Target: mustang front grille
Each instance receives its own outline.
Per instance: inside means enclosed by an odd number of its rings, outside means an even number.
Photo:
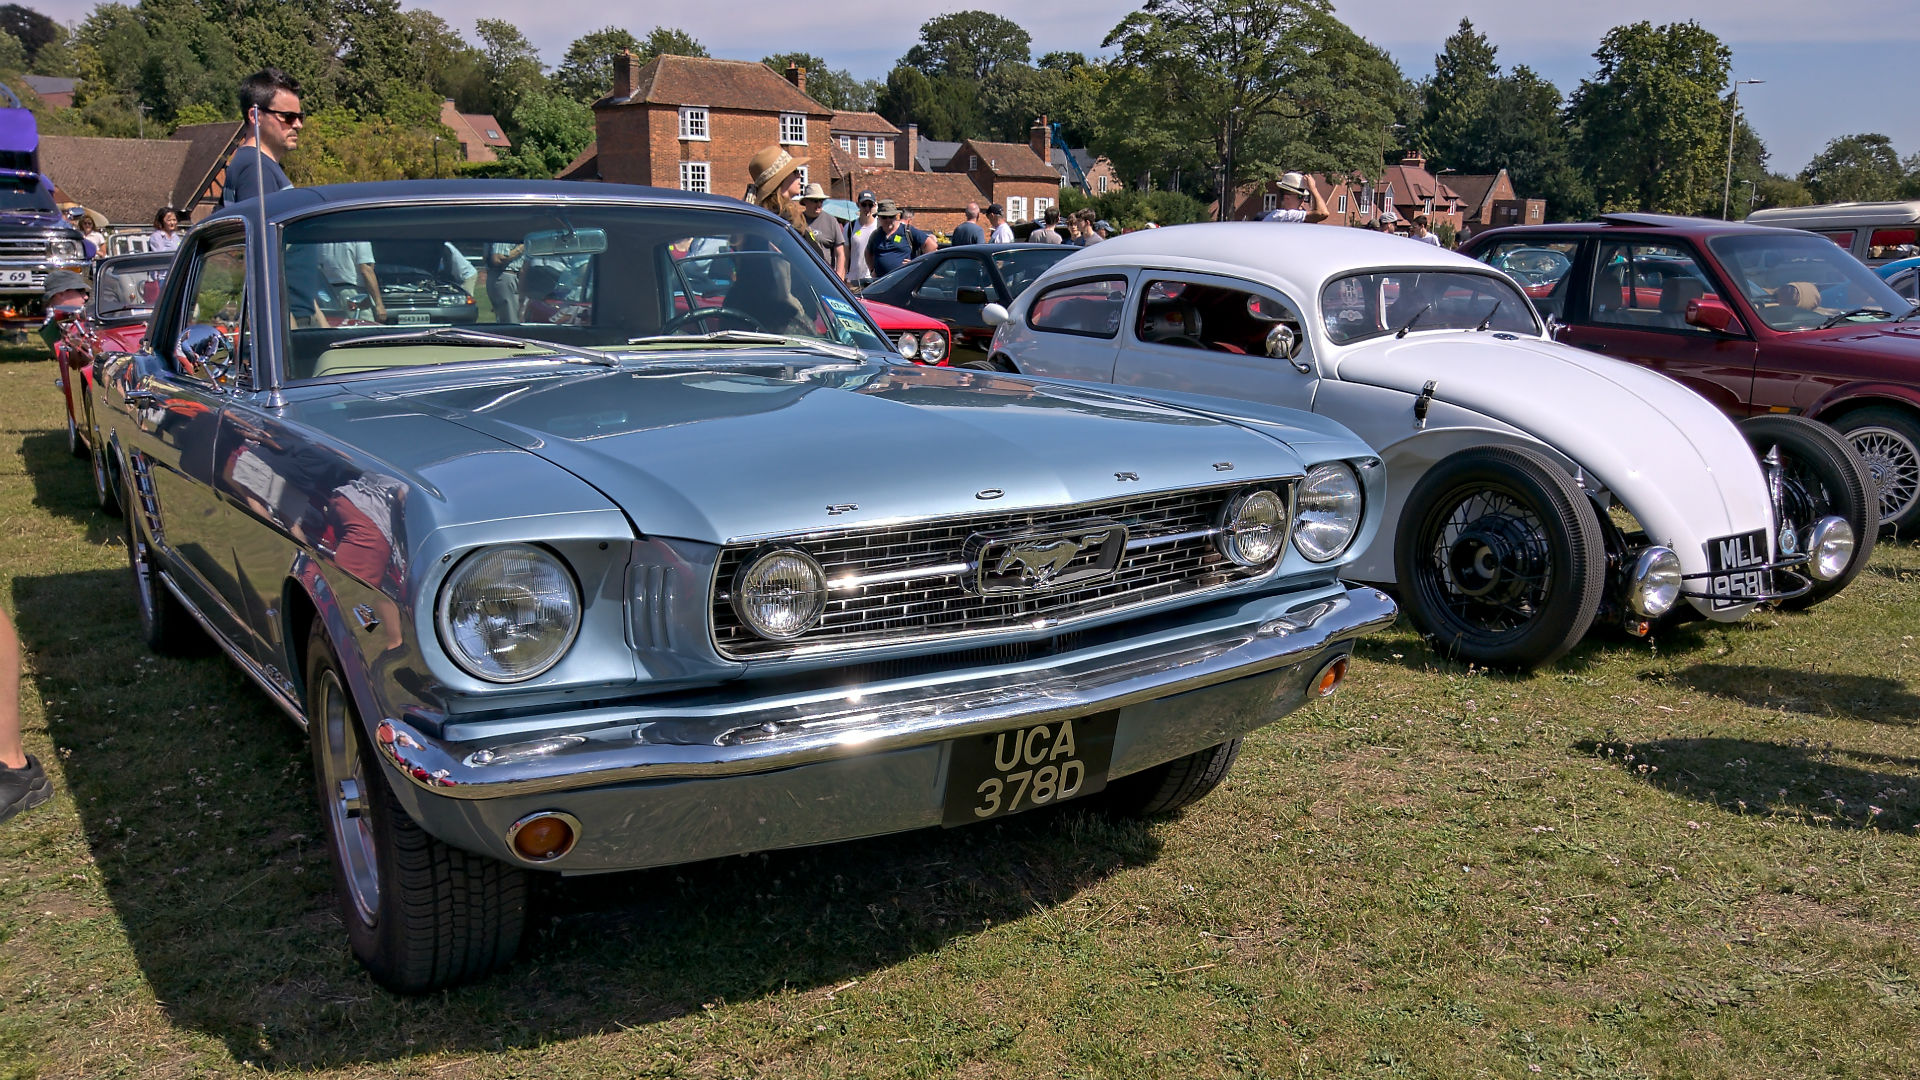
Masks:
[[[1235,484],[1027,512],[985,514],[873,528],[836,531],[729,546],[716,567],[711,614],[714,641],[721,655],[735,659],[761,659],[867,645],[953,637],[1027,626],[1044,626],[1210,589],[1268,572],[1240,567],[1218,553],[1214,538],[1222,508],[1233,493],[1256,483],[1272,486],[1291,504],[1291,480],[1240,481]],[[1126,545],[1113,569],[1081,584],[1031,590],[979,590],[980,537],[1046,536],[1096,531],[1117,524],[1126,527]],[[772,545],[802,549],[819,562],[830,585],[825,612],[814,627],[791,641],[765,640],[743,624],[733,609],[730,592],[737,573],[756,553]],[[1066,581],[1104,556],[1096,547],[1053,569]]]

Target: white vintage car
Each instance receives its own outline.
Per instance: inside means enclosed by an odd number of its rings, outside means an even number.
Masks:
[[[1741,619],[1764,601],[1805,607],[1839,591],[1865,565],[1878,524],[1869,475],[1852,449],[1823,425],[1792,416],[1757,416],[1737,425],[1693,392],[1662,375],[1551,341],[1534,307],[1507,275],[1438,247],[1360,230],[1222,222],[1151,230],[1111,239],[1058,262],[1008,309],[994,307],[993,361],[1006,370],[1309,409],[1345,424],[1379,450],[1387,466],[1386,525],[1347,573],[1360,580],[1397,587],[1416,626],[1448,654],[1493,667],[1528,668],[1560,657],[1600,621],[1643,636],[1662,618]]]

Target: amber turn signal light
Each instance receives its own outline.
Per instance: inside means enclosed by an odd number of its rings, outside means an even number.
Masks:
[[[579,822],[570,815],[553,810],[530,815],[515,822],[508,831],[507,840],[514,853],[523,859],[533,862],[551,861],[569,853],[579,837]]]
[[[1349,658],[1342,655],[1323,668],[1315,682],[1313,692],[1315,697],[1326,697],[1331,695],[1343,681],[1348,670]]]

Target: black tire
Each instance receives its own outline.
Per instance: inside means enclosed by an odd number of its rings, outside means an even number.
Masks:
[[[125,519],[125,535],[141,637],[150,649],[161,654],[179,656],[197,656],[207,652],[211,642],[184,604],[179,601],[161,579],[153,550],[138,522],[138,514],[128,514]],[[129,491],[126,500],[128,505],[139,506],[138,499]]]
[[[1551,663],[1572,648],[1593,624],[1603,594],[1607,557],[1598,516],[1587,496],[1564,470],[1539,453],[1519,447],[1487,447],[1460,452],[1430,468],[1412,490],[1401,517],[1395,543],[1396,574],[1409,618],[1442,654],[1483,666],[1523,670]]]
[[[990,360],[982,358],[973,358],[952,366],[962,369],[977,370],[992,372],[997,372],[1002,370]]]
[[[995,354],[989,362],[993,369],[1004,373],[1019,374],[1019,369],[1012,359],[1003,354]]]
[[[1126,817],[1153,817],[1171,814],[1204,797],[1223,781],[1237,758],[1242,741],[1238,738],[1113,781],[1102,795],[1109,812]]]
[[[1874,406],[1849,412],[1833,421],[1833,427],[1851,443],[1872,477],[1879,495],[1880,527],[1906,537],[1920,528],[1920,417],[1898,407]]]
[[[67,448],[70,455],[83,460],[89,457],[89,450],[79,434],[78,427],[70,411],[66,423]]]
[[[91,469],[96,499],[99,509],[108,517],[119,517],[124,513],[119,496],[119,481],[112,468],[111,459],[104,446],[95,445],[91,452]]]
[[[455,848],[431,836],[411,818],[392,791],[345,684],[331,643],[317,619],[310,634],[306,678],[306,704],[317,794],[326,830],[336,890],[352,951],[378,983],[397,993],[419,994],[478,979],[512,962],[524,928],[528,889],[527,873],[497,860]]]
[[[1879,526],[1879,508],[1875,482],[1853,445],[1824,423],[1793,415],[1758,415],[1741,422],[1742,431],[1765,469],[1764,458],[1777,445],[1783,458],[1783,525],[1799,530],[1828,515],[1842,516],[1853,530],[1856,544],[1853,557],[1841,575],[1830,581],[1816,581],[1810,593],[1780,603],[1789,610],[1809,608],[1840,591],[1863,571],[1871,556]]]

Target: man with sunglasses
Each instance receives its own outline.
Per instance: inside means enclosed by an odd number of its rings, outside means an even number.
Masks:
[[[240,85],[239,98],[245,125],[243,139],[230,158],[223,183],[222,201],[224,205],[293,186],[278,161],[288,151],[296,147],[305,116],[301,109],[298,83],[280,69],[268,67],[247,77]]]

